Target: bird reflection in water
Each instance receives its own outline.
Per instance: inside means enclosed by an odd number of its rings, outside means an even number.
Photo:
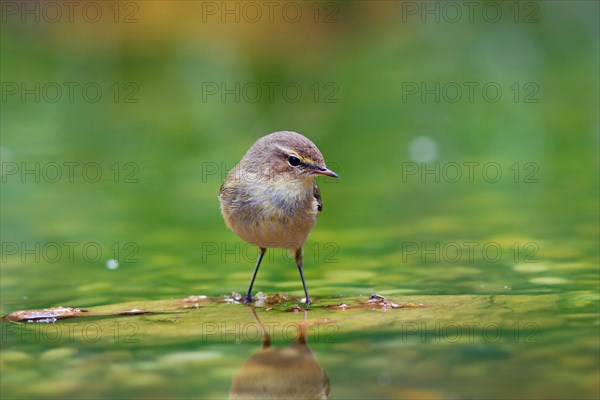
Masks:
[[[271,347],[271,337],[258,318],[253,307],[251,307],[252,314],[262,333],[262,345],[260,350],[255,353],[247,360],[233,379],[230,394],[230,399],[328,399],[330,391],[329,379],[326,373],[321,367],[307,343],[306,322],[298,324],[298,334],[294,344],[283,347]],[[306,310],[303,317],[306,321]]]

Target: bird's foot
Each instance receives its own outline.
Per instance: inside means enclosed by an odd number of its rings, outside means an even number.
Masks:
[[[305,306],[305,308],[307,308],[308,310],[310,303],[311,305],[311,301],[310,298],[307,297],[304,302]]]
[[[252,296],[248,293],[247,293],[243,301],[244,304],[251,304],[252,302]]]

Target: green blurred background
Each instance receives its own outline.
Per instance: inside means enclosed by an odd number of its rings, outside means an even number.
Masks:
[[[179,298],[194,294],[216,296],[245,290],[256,254],[224,226],[216,198],[224,175],[259,136],[278,130],[295,130],[313,139],[341,180],[320,180],[325,209],[305,247],[308,288],[316,298],[363,296],[375,292],[410,301],[410,295],[454,296],[555,295],[559,297],[540,318],[562,320],[539,346],[543,355],[526,365],[535,371],[547,356],[556,360],[556,370],[573,371],[570,378],[543,387],[553,376],[541,374],[506,386],[493,378],[493,365],[511,364],[492,349],[461,353],[458,360],[435,355],[430,346],[412,347],[412,357],[436,357],[444,370],[460,363],[484,367],[459,377],[441,371],[417,382],[415,391],[392,370],[365,381],[363,392],[350,389],[371,365],[391,369],[390,347],[375,345],[394,338],[366,332],[346,336],[345,357],[323,345],[319,354],[325,369],[340,368],[332,377],[332,397],[444,398],[516,396],[520,397],[598,397],[599,129],[599,5],[593,1],[496,2],[238,2],[142,1],[134,2],[79,2],[70,9],[60,2],[2,2],[1,40],[2,269],[0,312],[4,315],[15,310],[64,305],[89,307],[131,301]],[[290,258],[276,250],[258,275],[257,290],[301,295],[301,286]],[[4,398],[21,396],[24,384],[44,375],[29,362],[2,362]],[[163,397],[226,397],[209,383],[193,387],[194,376],[183,373],[164,387]],[[153,392],[112,383],[113,390],[96,386],[88,396],[148,397]],[[3,338],[3,347],[15,361],[15,352],[45,351],[41,344]],[[360,343],[375,347],[363,364],[351,354]],[[79,397],[87,381],[82,377],[80,385],[54,395]],[[466,378],[479,381],[467,390],[452,385]],[[486,244],[503,250],[500,258],[481,251]],[[233,360],[235,350],[223,344],[221,351]],[[419,364],[418,377],[436,368]],[[227,372],[213,378],[227,388]],[[107,349],[97,346],[78,351],[101,353]],[[112,258],[120,262],[117,269],[106,268]],[[28,397],[45,393],[43,389],[24,392]],[[477,244],[470,258],[467,243]],[[464,253],[455,258],[456,243]]]

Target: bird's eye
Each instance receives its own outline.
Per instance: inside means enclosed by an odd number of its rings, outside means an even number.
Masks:
[[[301,162],[300,161],[297,157],[291,156],[289,156],[288,161],[289,164],[294,167],[300,165]]]

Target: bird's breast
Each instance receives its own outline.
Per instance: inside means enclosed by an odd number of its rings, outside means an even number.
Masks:
[[[222,198],[222,209],[227,223],[236,234],[246,241],[262,247],[282,247],[296,249],[302,246],[315,223],[318,211],[318,205],[313,193],[312,179],[302,182],[280,179],[262,184],[253,184],[234,193],[228,193],[226,199]]]

